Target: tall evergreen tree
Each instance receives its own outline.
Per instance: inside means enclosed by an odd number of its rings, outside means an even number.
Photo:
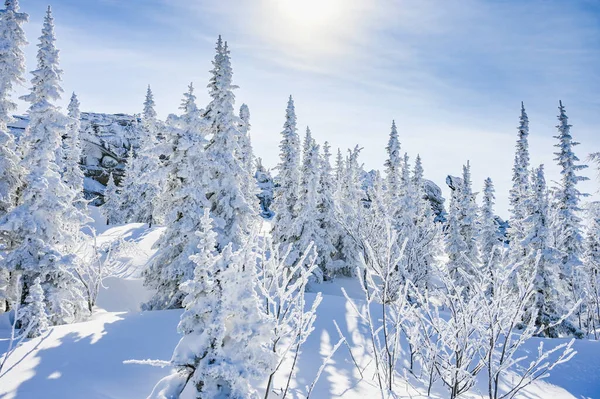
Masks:
[[[10,98],[15,86],[24,83],[25,61],[23,47],[28,44],[26,40],[22,25],[28,21],[28,15],[19,11],[19,0],[5,0],[5,9],[0,10],[0,217],[17,204],[17,191],[22,183],[21,178],[24,172],[19,164],[19,158],[15,151],[15,144],[14,139],[8,128],[7,124],[12,121],[11,113],[17,109],[17,104]]]
[[[122,216],[120,215],[121,209],[121,204],[119,196],[118,188],[114,180],[112,171],[109,175],[108,183],[107,183],[104,194],[104,202],[100,209],[102,213],[106,220],[107,225],[111,225],[122,223]]]
[[[23,98],[31,103],[28,112],[30,122],[21,140],[25,153],[22,165],[29,170],[25,178],[26,185],[19,205],[6,215],[0,223],[0,229],[14,236],[13,249],[6,256],[5,261],[9,268],[23,273],[24,297],[28,294],[29,288],[36,278],[40,278],[49,315],[53,324],[64,324],[80,319],[87,313],[87,305],[82,295],[80,285],[70,270],[74,262],[73,252],[81,237],[81,225],[89,220],[73,203],[77,193],[63,183],[57,162],[62,137],[66,131],[67,119],[55,104],[62,91],[60,86],[61,74],[58,63],[58,51],[55,46],[53,18],[49,6],[44,22],[37,55],[38,67],[33,73],[31,92]]]
[[[479,250],[481,255],[481,259],[484,268],[494,268],[498,259],[498,247],[500,244],[494,210],[495,198],[495,189],[492,181],[489,177],[485,179],[484,186],[482,204],[479,219],[480,232],[478,237],[479,241]]]
[[[324,273],[324,277],[327,279],[331,278],[337,271],[332,261],[335,251],[335,243],[338,242],[340,233],[338,224],[335,215],[333,173],[330,161],[331,155],[329,142],[325,142],[323,146],[323,151],[320,160],[319,167],[318,210],[318,217],[320,225],[320,241],[322,244],[321,252],[322,256],[322,265]]]
[[[581,164],[572,149],[580,143],[574,141],[570,132],[570,127],[564,106],[559,101],[559,122],[557,126],[558,132],[557,138],[559,143],[554,146],[558,148],[555,159],[561,168],[561,179],[554,196],[554,210],[553,225],[555,244],[562,252],[560,273],[562,278],[568,283],[574,301],[580,300],[584,296],[583,283],[588,277],[584,275],[584,270],[582,266],[583,243],[581,218],[578,216],[581,210],[579,204],[583,195],[577,188],[577,184],[589,178],[579,175],[579,171],[588,167]],[[575,313],[581,318],[581,308]]]
[[[206,132],[211,138],[206,148],[209,171],[207,198],[210,204],[211,215],[215,224],[215,230],[218,235],[217,244],[219,249],[223,249],[228,243],[232,243],[234,250],[242,247],[247,239],[250,232],[257,221],[258,209],[257,191],[255,188],[251,199],[244,191],[252,186],[253,177],[249,174],[237,155],[240,151],[238,139],[240,132],[239,128],[242,121],[234,114],[234,104],[235,98],[233,90],[237,88],[232,82],[233,75],[227,41],[223,45],[220,35],[217,44],[211,77],[208,87],[211,100],[204,113],[204,117],[207,122]]]
[[[306,248],[312,243],[317,254],[317,264],[319,265],[321,272],[327,272],[328,263],[333,248],[327,246],[328,242],[322,240],[323,236],[320,219],[319,204],[320,161],[319,148],[312,136],[309,128],[307,128],[304,141],[303,160],[301,174],[301,179],[298,212],[297,216],[294,220],[294,230],[299,232],[298,239],[290,256],[290,261],[294,262],[303,255]]]
[[[468,161],[463,167],[463,183],[461,187],[459,204],[461,227],[461,233],[467,246],[467,252],[466,254],[473,263],[477,264],[479,259],[479,254],[477,246],[477,242],[478,230],[477,225],[478,209],[472,189],[472,185],[470,168],[470,162]]]
[[[142,116],[142,127],[137,154],[130,158],[123,185],[122,191],[127,204],[123,204],[127,211],[127,221],[134,222],[147,223],[151,226],[155,221],[155,207],[158,201],[161,171],[161,164],[158,143],[158,138],[160,130],[156,115],[154,97],[149,85],[146,94]]]
[[[569,301],[565,301],[569,296],[565,289],[567,284],[559,277],[560,269],[560,253],[552,244],[548,192],[545,179],[543,164],[534,170],[532,192],[525,205],[529,213],[524,220],[525,236],[520,244],[525,255],[522,259],[521,273],[527,280],[533,273],[536,293],[532,307],[535,311],[536,317],[536,325],[542,328],[541,335],[552,337],[557,337],[565,333],[577,333],[576,329],[566,320],[560,325],[555,325],[567,310]]]
[[[400,143],[398,138],[398,134],[395,121],[392,121],[391,131],[389,137],[388,143],[386,150],[388,154],[388,158],[385,163],[386,180],[389,200],[388,200],[393,212],[397,212],[399,204],[398,204],[401,193],[402,164],[403,160],[400,151]]]
[[[82,152],[79,133],[81,113],[80,110],[80,104],[75,93],[73,93],[68,106],[68,114],[69,120],[67,126],[67,130],[66,134],[63,138],[64,160],[64,164],[63,181],[68,185],[70,189],[76,192],[75,204],[80,210],[86,211],[86,203],[83,197],[83,191],[84,173],[80,166]]]
[[[524,205],[529,193],[530,182],[529,177],[530,160],[528,139],[529,133],[529,120],[523,104],[521,102],[521,112],[519,122],[518,131],[512,177],[512,186],[509,193],[510,228],[508,233],[510,239],[515,245],[511,246],[511,254],[514,260],[518,260],[524,253],[518,251],[519,243],[524,237],[522,221],[528,213]]]
[[[185,294],[180,288],[180,284],[193,278],[194,264],[190,259],[198,245],[198,237],[194,234],[200,227],[200,216],[209,205],[206,196],[206,183],[208,179],[208,167],[204,148],[206,143],[204,123],[200,116],[200,111],[197,107],[192,84],[185,94],[181,107],[183,114],[178,120],[178,128],[173,151],[169,160],[169,175],[161,201],[166,217],[166,230],[156,244],[157,252],[144,272],[144,285],[154,290],[155,294],[149,302],[143,306],[147,309],[157,309],[180,308]]]
[[[197,233],[199,240],[198,251],[191,258],[195,265],[193,278],[181,286],[186,294],[183,304],[185,309],[177,330],[183,335],[174,351],[171,361],[175,369],[171,375],[159,381],[149,398],[178,398],[188,383],[194,388],[196,398],[253,398],[257,395],[251,384],[254,380],[266,376],[273,366],[274,354],[267,345],[271,343],[272,320],[267,318],[259,306],[259,299],[256,293],[256,256],[244,257],[244,251],[233,252],[231,242],[219,253],[215,250],[218,235],[213,231],[208,211],[205,210],[201,222],[201,228]]]
[[[276,185],[273,206],[272,208],[275,213],[272,234],[274,242],[283,246],[293,244],[297,237],[297,233],[290,228],[297,215],[299,196],[300,174],[300,140],[297,132],[295,106],[291,95],[287,104],[285,121],[282,133],[282,139],[280,145],[280,161],[277,166],[278,172],[276,179]]]

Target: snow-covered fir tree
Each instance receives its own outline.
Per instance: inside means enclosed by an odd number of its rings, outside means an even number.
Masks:
[[[390,205],[394,212],[399,211],[398,206],[399,198],[401,194],[402,157],[400,151],[400,143],[398,138],[398,134],[395,122],[394,120],[392,124],[387,147],[386,148],[388,158],[385,163],[386,180],[389,200]]]
[[[113,224],[117,224],[122,223],[121,205],[118,188],[114,180],[113,172],[111,172],[105,189],[104,196],[104,203],[101,207],[100,210],[106,220],[107,225]]]
[[[48,318],[46,312],[44,293],[41,284],[40,278],[36,277],[29,289],[23,305],[19,310],[19,315],[18,315],[22,331],[28,331],[27,336],[29,338],[34,338],[39,336],[48,329]]]
[[[315,243],[313,248],[317,255],[317,263],[320,269],[321,274],[328,274],[328,264],[331,260],[331,255],[333,248],[329,241],[325,239],[321,223],[321,215],[319,209],[319,193],[320,171],[321,160],[319,152],[320,148],[316,143],[312,136],[309,128],[307,128],[304,140],[303,159],[301,173],[301,180],[299,198],[298,214],[294,221],[294,230],[299,232],[299,236],[289,257],[289,262],[294,262],[303,255],[303,251],[312,243]]]
[[[253,182],[253,176],[247,171],[245,166],[237,155],[241,152],[238,140],[240,133],[241,120],[234,112],[234,104],[235,98],[233,90],[237,88],[232,82],[233,75],[227,41],[223,44],[220,35],[216,47],[216,51],[211,72],[211,78],[208,86],[211,99],[203,115],[207,122],[206,133],[211,138],[206,150],[209,172],[208,186],[206,196],[210,204],[211,215],[215,224],[215,230],[218,235],[217,244],[219,249],[224,248],[228,243],[232,243],[235,250],[243,246],[254,226],[257,222],[258,212],[257,188]],[[250,149],[246,147],[245,152],[249,154]]]
[[[323,143],[323,151],[320,157],[319,169],[318,208],[318,218],[320,225],[320,235],[319,242],[321,243],[322,265],[324,273],[324,277],[327,279],[331,278],[337,271],[336,263],[333,263],[333,258],[335,254],[335,243],[338,242],[340,233],[338,224],[336,220],[334,199],[335,193],[334,191],[333,172],[330,161],[331,155],[329,142]]]
[[[269,170],[268,170],[263,166],[261,158],[257,158],[255,177],[258,187],[260,191],[258,195],[261,211],[261,216],[266,219],[271,219],[275,213],[271,209],[275,187],[273,179]]]
[[[62,137],[66,131],[67,118],[55,104],[62,91],[60,83],[62,73],[58,65],[58,51],[55,46],[53,18],[49,7],[45,17],[37,55],[38,67],[33,73],[31,92],[23,98],[30,103],[28,114],[30,121],[21,141],[25,154],[21,164],[28,170],[20,204],[6,215],[0,223],[0,230],[13,237],[10,250],[5,257],[5,264],[12,270],[23,274],[23,292],[26,297],[35,279],[40,278],[51,323],[55,325],[78,321],[87,314],[87,306],[82,294],[80,285],[70,270],[75,260],[71,254],[79,244],[81,225],[89,220],[73,203],[77,193],[62,182],[58,163]]]
[[[122,211],[126,222],[135,222],[152,224],[154,222],[155,206],[158,201],[160,179],[163,175],[160,172],[161,165],[158,138],[160,131],[160,127],[156,117],[154,97],[150,87],[148,86],[145,99],[141,122],[142,124],[141,135],[138,139],[139,147],[135,153],[131,148],[121,192],[121,200]]]
[[[524,201],[529,213],[523,220],[525,237],[519,244],[525,256],[521,260],[520,273],[526,281],[531,274],[535,275],[534,282],[536,292],[534,302],[531,306],[528,314],[536,314],[536,326],[541,328],[540,334],[545,336],[556,337],[565,333],[575,333],[576,331],[568,321],[564,321],[561,325],[555,325],[568,310],[569,299],[570,295],[565,290],[567,286],[559,276],[560,270],[560,253],[552,244],[548,192],[546,184],[543,165],[534,170],[531,189],[533,194]]]
[[[478,226],[477,227],[478,209],[472,189],[471,173],[470,169],[471,167],[469,161],[467,161],[466,165],[463,166],[462,184],[460,189],[459,206],[460,213],[461,233],[467,247],[467,251],[466,254],[473,263],[478,263],[479,254],[477,246]]]
[[[300,139],[297,132],[295,107],[292,96],[290,96],[287,104],[285,120],[282,133],[282,139],[280,143],[280,161],[277,166],[278,174],[276,178],[276,184],[272,209],[275,213],[272,234],[274,242],[283,246],[293,244],[297,238],[297,233],[291,229],[293,222],[297,215],[298,208],[300,177],[301,156]]]
[[[68,106],[68,114],[69,120],[67,126],[67,130],[66,134],[63,138],[63,145],[64,165],[63,180],[68,187],[77,193],[75,200],[75,205],[81,210],[86,211],[86,203],[83,197],[83,193],[84,173],[80,166],[82,152],[79,133],[81,124],[80,121],[81,115],[80,108],[80,104],[75,93],[73,93]]]
[[[470,165],[468,161],[463,167],[463,178],[453,190],[449,208],[446,239],[446,252],[448,256],[448,262],[447,266],[449,275],[456,279],[456,284],[461,286],[464,282],[460,270],[469,274],[473,267],[478,267],[477,232],[477,207],[474,201],[474,197],[471,186],[470,169]]]
[[[341,229],[341,240],[337,244],[336,249],[345,263],[344,274],[354,274],[356,266],[360,264],[360,257],[363,252],[363,239],[365,216],[366,215],[364,200],[366,196],[362,188],[361,177],[364,171],[358,159],[361,149],[357,146],[353,149],[348,151],[348,155],[343,164],[343,170],[339,171],[343,176],[341,180],[342,184],[336,196],[336,212],[337,220]]]
[[[499,250],[500,242],[498,238],[498,231],[494,212],[495,196],[495,191],[492,179],[488,177],[484,180],[484,185],[481,211],[479,215],[479,251],[481,255],[481,260],[484,268],[489,268],[492,273],[494,268],[499,257]]]
[[[509,192],[509,202],[510,220],[509,239],[513,240],[518,243],[524,236],[522,220],[527,215],[527,211],[524,207],[524,203],[529,194],[530,180],[530,162],[528,138],[529,134],[529,120],[523,104],[521,102],[521,112],[519,122],[514,163],[512,173],[512,186]],[[515,259],[523,255],[522,253],[514,253],[515,248],[511,248]]]
[[[209,212],[205,210],[201,220],[201,229],[197,232],[199,245],[196,254],[190,257],[195,265],[193,278],[181,286],[186,295],[183,304],[186,309],[177,328],[183,336],[175,349],[171,361],[175,369],[172,375],[166,377],[157,384],[149,398],[177,398],[187,385],[193,386],[196,398],[258,398],[251,382],[270,373],[274,363],[274,354],[270,349],[273,321],[264,314],[256,290],[256,257],[251,255],[254,251],[233,251],[231,242],[219,254],[216,250],[218,236],[213,230]]]
[[[11,98],[15,86],[24,83],[25,61],[23,47],[28,44],[26,40],[22,25],[28,21],[28,15],[19,11],[19,0],[5,0],[5,9],[0,10],[0,217],[17,204],[17,191],[22,183],[21,178],[24,172],[19,164],[20,159],[16,153],[14,137],[8,130],[7,124],[12,121],[12,112],[17,109],[17,105]]]
[[[558,132],[557,138],[559,143],[554,146],[558,148],[555,159],[561,168],[561,179],[558,186],[554,192],[553,205],[553,226],[555,246],[562,251],[560,272],[561,278],[567,282],[574,302],[582,299],[584,295],[583,284],[589,277],[585,275],[581,260],[583,253],[583,246],[582,225],[580,215],[580,201],[583,195],[577,188],[579,182],[589,179],[578,173],[588,166],[579,164],[579,159],[572,150],[580,143],[574,141],[570,132],[571,125],[568,124],[568,119],[563,104],[559,101],[559,122],[557,126]],[[579,326],[582,327],[581,315],[582,309],[575,311],[579,319]]]
[[[411,206],[404,213],[408,215],[410,219],[403,219],[406,221],[399,235],[401,242],[405,246],[403,259],[406,276],[417,288],[426,288],[438,266],[437,259],[442,250],[441,233],[439,226],[435,222],[435,216],[430,203],[425,196],[423,176],[424,171],[421,159],[417,154],[413,171],[403,195],[410,199],[406,202]]]
[[[147,309],[157,309],[180,308],[185,294],[180,288],[180,284],[193,278],[194,264],[189,258],[196,250],[199,241],[194,232],[200,229],[200,216],[209,205],[206,196],[206,186],[208,179],[208,166],[204,149],[206,144],[204,124],[200,116],[200,111],[197,107],[192,84],[185,94],[181,107],[183,114],[178,120],[178,128],[173,151],[169,160],[169,173],[165,190],[161,198],[161,206],[166,216],[166,230],[156,243],[157,253],[150,261],[144,273],[144,284],[155,291],[153,298],[143,306]]]

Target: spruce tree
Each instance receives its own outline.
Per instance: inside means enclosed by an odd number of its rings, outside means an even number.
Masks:
[[[280,143],[280,161],[277,166],[278,174],[276,178],[276,184],[272,209],[275,213],[273,224],[272,236],[275,243],[283,247],[294,243],[297,238],[297,232],[293,231],[290,227],[297,215],[299,196],[300,174],[300,157],[301,153],[300,144],[300,140],[297,132],[295,106],[291,95],[287,104],[285,120],[282,133],[282,139]]]
[[[141,123],[142,125],[141,134],[138,139],[139,147],[136,152],[131,149],[121,191],[122,199],[122,210],[126,222],[148,223],[150,226],[154,223],[155,207],[158,201],[161,172],[160,152],[158,146],[158,137],[160,129],[156,116],[154,98],[150,86],[148,86],[145,99]]]
[[[303,160],[302,164],[298,214],[294,222],[294,230],[299,232],[298,241],[294,244],[294,248],[290,255],[290,262],[294,262],[302,256],[311,243],[315,243],[313,248],[317,255],[317,262],[322,273],[327,271],[328,264],[332,248],[327,245],[328,243],[322,240],[323,234],[321,228],[319,205],[320,159],[319,148],[312,137],[310,129],[307,128],[304,141]]]
[[[389,200],[388,200],[394,214],[399,211],[399,199],[401,195],[402,164],[403,160],[400,151],[400,143],[398,138],[398,134],[395,121],[392,121],[391,131],[389,137],[388,144],[386,148],[388,158],[385,163],[386,180]]]
[[[259,305],[259,299],[256,293],[256,257],[251,255],[254,250],[233,252],[231,242],[219,253],[215,250],[218,236],[213,230],[209,213],[205,209],[201,222],[201,229],[197,232],[199,245],[196,253],[191,258],[195,265],[193,278],[181,286],[186,295],[183,304],[185,308],[178,329],[183,336],[174,351],[171,362],[175,368],[173,374],[160,381],[149,398],[178,397],[188,384],[194,387],[196,398],[253,398],[257,395],[252,386],[253,381],[267,375],[273,366],[274,354],[267,345],[271,343],[272,320],[267,318]]]
[[[525,236],[521,243],[525,255],[521,260],[521,274],[527,280],[533,273],[536,295],[531,308],[535,310],[537,326],[542,328],[541,335],[556,338],[565,333],[578,334],[577,330],[566,320],[560,325],[555,325],[568,310],[568,301],[564,301],[569,295],[565,290],[567,286],[564,280],[559,277],[560,271],[560,251],[552,245],[552,238],[550,222],[548,192],[545,179],[543,164],[534,171],[533,177],[532,194],[527,200],[525,205],[530,213],[524,218]]]
[[[553,225],[555,244],[562,252],[560,272],[561,278],[568,283],[573,302],[580,300],[584,295],[583,285],[588,276],[585,276],[581,261],[583,252],[582,222],[580,216],[580,202],[583,195],[577,188],[577,184],[589,178],[579,175],[580,170],[587,168],[587,165],[581,165],[573,150],[579,143],[574,141],[570,132],[570,127],[564,106],[559,101],[559,124],[557,125],[558,133],[555,137],[560,142],[554,146],[558,148],[555,159],[561,168],[561,179],[557,188],[554,192],[553,205],[554,210]],[[581,308],[576,311],[581,328]]]
[[[26,40],[22,25],[28,21],[28,15],[19,11],[19,0],[5,0],[5,9],[0,10],[0,218],[18,203],[18,190],[22,183],[21,179],[24,172],[19,163],[19,158],[15,151],[15,143],[14,138],[6,125],[13,120],[11,113],[17,109],[17,104],[10,98],[15,86],[24,83],[25,61],[23,47],[28,44]]]
[[[240,133],[239,129],[241,120],[234,114],[234,104],[235,98],[233,90],[237,88],[232,82],[233,75],[227,42],[223,43],[220,36],[217,43],[211,78],[208,86],[211,99],[203,115],[207,123],[206,134],[212,138],[206,148],[209,176],[206,196],[210,204],[211,215],[215,224],[215,230],[218,235],[217,244],[219,249],[223,249],[228,243],[232,243],[235,250],[243,246],[254,226],[257,222],[258,210],[257,190],[253,189],[252,199],[248,197],[247,191],[249,187],[254,187],[250,181],[254,178],[249,174],[237,155],[240,151],[238,140]]]
[[[58,63],[58,51],[55,46],[53,18],[49,6],[44,22],[37,55],[38,67],[33,73],[31,92],[22,98],[31,103],[28,112],[30,120],[21,142],[25,152],[22,165],[27,171],[21,203],[4,217],[0,224],[0,229],[14,237],[14,246],[4,259],[9,268],[23,273],[24,295],[28,292],[35,279],[39,277],[42,283],[47,310],[52,324],[62,324],[79,320],[87,314],[87,305],[83,297],[80,284],[70,270],[76,259],[72,254],[81,241],[81,225],[90,220],[72,204],[78,193],[63,183],[58,164],[62,137],[65,133],[68,120],[55,104],[62,91],[60,86],[61,74]]]
[[[144,285],[155,291],[154,295],[148,303],[144,304],[144,308],[152,310],[159,309],[180,308],[185,294],[180,288],[180,284],[193,278],[194,264],[189,258],[196,250],[199,241],[194,232],[200,229],[200,216],[209,205],[206,196],[206,186],[208,179],[208,166],[204,149],[206,142],[204,135],[205,126],[200,116],[200,111],[197,107],[192,84],[185,94],[181,107],[183,114],[178,120],[178,129],[174,144],[174,150],[169,160],[169,173],[165,190],[161,199],[161,206],[166,216],[166,230],[156,243],[157,251],[144,272]]]
[[[478,237],[479,241],[479,249],[481,256],[481,260],[484,268],[491,268],[492,273],[499,255],[499,248],[500,242],[498,238],[498,231],[494,213],[495,195],[495,189],[492,181],[489,177],[485,179],[483,193],[482,204],[479,219],[480,232]]]
[[[104,194],[104,202],[100,209],[101,213],[102,213],[106,220],[106,225],[112,225],[122,223],[121,210],[121,202],[119,196],[118,188],[114,180],[113,172],[110,172],[108,182]]]
[[[325,279],[331,279],[337,271],[332,261],[335,254],[335,243],[338,242],[340,233],[335,214],[333,173],[330,161],[331,155],[329,142],[325,142],[323,146],[323,151],[320,158],[319,169],[319,177],[318,200],[318,217],[320,225],[320,235],[319,240],[322,244],[321,252],[322,260],[322,265]]]
[[[527,215],[529,211],[525,208],[525,203],[529,195],[530,183],[530,162],[528,138],[529,134],[529,120],[523,104],[521,102],[521,112],[519,122],[513,169],[512,174],[512,186],[509,192],[509,205],[510,217],[509,222],[510,226],[508,234],[511,245],[510,251],[512,261],[518,261],[524,254],[523,250],[519,245],[524,236],[524,231],[523,220]]]
[[[81,113],[80,110],[80,104],[75,93],[73,93],[68,106],[68,114],[69,120],[67,126],[67,134],[63,137],[64,161],[64,165],[63,180],[68,187],[77,193],[75,200],[75,206],[87,213],[86,207],[86,203],[83,197],[83,193],[84,173],[80,166],[82,152],[79,133]]]

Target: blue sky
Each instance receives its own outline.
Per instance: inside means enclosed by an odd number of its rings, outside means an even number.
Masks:
[[[146,84],[152,85],[160,117],[176,112],[188,82],[196,84],[200,106],[208,101],[205,88],[217,34],[222,34],[231,47],[238,105],[245,101],[250,107],[253,145],[268,167],[275,165],[287,96],[294,95],[301,132],[308,124],[318,141],[328,140],[334,147],[364,146],[362,159],[367,169],[382,168],[391,119],[396,120],[403,149],[414,159],[418,152],[423,159],[426,176],[442,186],[447,174],[459,175],[464,161],[471,160],[475,189],[479,190],[488,176],[495,180],[499,215],[507,216],[507,200],[520,103],[524,100],[530,119],[532,164],[546,163],[549,181],[558,179],[558,170],[552,159],[558,100],[564,100],[576,139],[582,143],[576,150],[582,160],[591,152],[600,150],[600,2],[593,0],[493,0],[396,0],[57,0],[52,2],[66,92],[77,91],[84,111],[140,113]],[[25,30],[31,44],[27,50],[29,70],[34,66],[35,46],[47,1],[21,0],[21,9],[32,17]],[[582,185],[586,192],[596,192],[596,181]]]

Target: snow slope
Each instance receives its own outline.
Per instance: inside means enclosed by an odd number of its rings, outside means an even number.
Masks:
[[[131,224],[107,229],[98,237],[98,241],[110,242],[122,237],[136,244],[140,250],[133,259],[122,259],[128,266],[123,276],[109,280],[99,299],[99,306],[107,310],[98,310],[90,321],[51,328],[44,336],[24,342],[9,359],[0,377],[0,399],[22,398],[27,399],[49,398],[72,399],[126,399],[145,398],[159,379],[167,374],[169,370],[143,365],[122,363],[130,359],[169,359],[179,339],[176,329],[181,310],[139,312],[139,305],[148,295],[139,278],[139,272],[144,263],[153,253],[151,247],[160,234],[161,228],[147,229],[145,225]],[[344,285],[352,296],[359,296],[361,291],[354,280],[339,279],[335,282],[323,285],[324,299],[319,309],[315,330],[303,348],[291,386],[291,397],[305,398],[306,386],[311,384],[319,367],[339,338],[333,323],[335,319],[352,347],[352,353],[360,367],[369,366],[370,359],[367,353],[366,328],[357,318],[341,293],[340,287]],[[575,343],[578,353],[572,361],[556,368],[546,382],[533,384],[521,397],[540,399],[600,398],[600,342],[582,340]],[[362,379],[346,346],[342,345],[325,368],[311,398],[378,398],[379,392],[368,367]],[[424,397],[419,386],[412,387],[401,380],[398,392],[405,397]],[[9,331],[6,321],[0,320],[0,354],[6,350]],[[275,379],[275,388],[280,389],[287,383],[286,367]],[[482,379],[469,398],[481,397],[478,392],[485,393],[485,385]],[[536,352],[539,339],[527,344],[524,352]],[[445,390],[438,386],[433,397],[444,398],[449,397]],[[559,344],[560,340],[553,340],[546,345]],[[309,305],[315,294],[308,294]]]

